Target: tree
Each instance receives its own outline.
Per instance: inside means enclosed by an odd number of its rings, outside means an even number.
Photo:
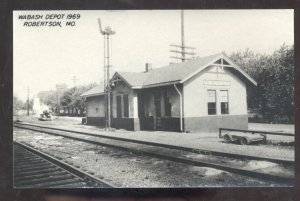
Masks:
[[[270,73],[271,72],[273,80],[271,85],[270,83],[270,88],[271,104],[276,111],[272,113],[281,116],[286,116],[289,120],[293,120],[294,114],[294,56],[294,46],[290,47],[283,45],[279,50],[275,51],[272,56],[271,67]]]
[[[270,121],[280,121],[280,119],[288,119],[289,122],[293,122],[294,108],[294,101],[293,103],[294,95],[293,77],[294,65],[294,46],[289,47],[285,45],[282,45],[279,50],[275,50],[273,54],[269,55],[256,54],[248,49],[244,52],[240,51],[232,53],[230,57],[234,62],[242,68],[258,82],[257,87],[249,86],[247,99],[249,108],[253,109],[258,108],[262,116]]]
[[[33,108],[33,104],[34,100],[33,99],[29,99],[28,101],[27,99],[24,107],[25,108],[27,109],[29,106],[29,110],[32,110]],[[28,103],[29,100],[29,105]]]
[[[74,116],[73,112],[75,109],[75,115],[78,115],[78,111],[79,112],[82,114],[85,110],[86,108],[84,100],[80,97],[81,94],[90,89],[96,86],[96,85],[97,84],[93,83],[88,85],[79,86],[76,88],[71,88],[65,91],[61,98],[61,105],[63,109],[68,110],[69,115],[71,112]]]
[[[17,114],[16,111],[21,109],[25,109],[25,103],[16,96],[14,94],[13,99],[13,114],[15,115]]]
[[[74,90],[70,90],[70,89],[66,91],[65,91],[61,98],[61,104],[62,108],[66,109],[68,110],[68,114],[71,107],[71,105],[73,98],[73,94]]]

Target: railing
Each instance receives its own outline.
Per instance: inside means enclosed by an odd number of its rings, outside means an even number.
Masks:
[[[222,138],[222,131],[230,131],[243,132],[250,133],[254,134],[257,133],[265,135],[274,135],[289,136],[296,136],[292,133],[278,132],[263,131],[253,130],[245,130],[237,129],[223,128],[219,128],[219,138]]]

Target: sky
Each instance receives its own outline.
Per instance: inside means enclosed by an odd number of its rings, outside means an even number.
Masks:
[[[170,44],[181,44],[181,25],[180,10],[158,10],[118,11],[100,10],[98,11],[14,11],[13,28],[13,68],[14,94],[23,100],[27,99],[27,86],[30,90],[30,97],[34,98],[39,91],[55,89],[56,84],[66,83],[70,87],[74,87],[73,76],[77,78],[76,85],[87,84],[101,81],[103,77],[103,43],[103,37],[100,33],[97,18],[101,18],[102,27],[109,26],[117,33],[111,37],[112,71],[121,71],[142,72],[145,68],[145,63],[152,63],[152,67],[157,68],[176,61],[169,57],[175,55],[170,53]],[[196,48],[195,53],[200,57],[223,52],[229,54],[235,51],[250,49],[257,53],[264,53],[269,54],[284,44],[289,45],[294,44],[294,10],[184,10],[185,44]],[[32,27],[24,26],[24,22],[36,22],[38,21],[58,21],[62,22],[62,27]],[[80,14],[80,18],[75,20],[75,26],[65,26],[66,21],[71,21],[65,19],[68,14]],[[19,20],[19,15],[29,15],[44,15],[41,20]],[[65,14],[64,19],[45,19],[47,14]]]

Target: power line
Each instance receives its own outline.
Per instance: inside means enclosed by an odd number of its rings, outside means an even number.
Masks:
[[[58,84],[56,84],[56,92],[57,104],[56,108],[57,116],[61,115],[60,114],[60,96],[61,90],[65,89]],[[74,78],[76,78],[75,75]]]
[[[78,79],[77,79],[75,75],[74,75],[72,79],[74,83],[74,89],[76,92],[76,81],[80,80]]]
[[[184,12],[185,11],[181,10],[181,40],[182,56],[183,60],[182,61],[186,60],[185,59],[185,48],[184,33]]]
[[[171,53],[175,53],[175,56],[171,56],[170,58],[175,58],[173,59],[181,60],[183,62],[187,60],[191,60],[195,55],[194,50],[197,49],[193,47],[189,47],[185,45],[185,40],[184,23],[184,10],[181,10],[181,45],[177,45],[171,44],[170,46],[173,48],[175,48],[175,50],[173,49],[170,50]],[[188,59],[187,55],[191,55],[193,57],[189,57]],[[185,50],[187,49],[191,50],[188,52]],[[178,47],[179,49],[179,50],[177,49]],[[178,55],[179,54],[181,55]]]

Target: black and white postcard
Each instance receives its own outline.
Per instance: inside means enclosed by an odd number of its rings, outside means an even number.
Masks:
[[[295,177],[295,160],[294,45],[294,9],[263,10],[195,10],[184,9],[178,10],[13,10],[13,186],[18,189],[57,188],[193,188],[238,187],[293,187]]]

